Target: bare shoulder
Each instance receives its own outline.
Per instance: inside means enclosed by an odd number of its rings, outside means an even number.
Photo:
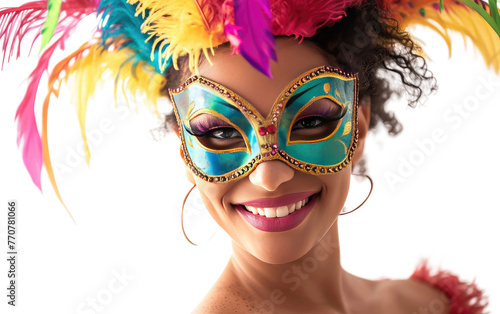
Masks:
[[[446,314],[450,313],[450,302],[443,292],[423,282],[412,279],[406,279],[404,280],[388,280],[380,281],[378,292],[382,297],[379,299],[384,300],[381,305],[384,310],[388,313],[398,313],[421,314],[427,313]]]

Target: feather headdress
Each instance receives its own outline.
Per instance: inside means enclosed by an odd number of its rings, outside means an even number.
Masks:
[[[331,25],[346,15],[347,8],[361,4],[364,0],[129,0],[38,0],[13,8],[0,9],[0,37],[2,57],[2,65],[13,57],[20,57],[21,43],[32,30],[37,32],[31,46],[41,37],[41,53],[38,64],[29,77],[27,91],[16,113],[18,128],[17,142],[21,149],[25,165],[35,185],[41,190],[41,171],[44,164],[52,185],[61,201],[51,164],[47,136],[47,114],[51,96],[58,96],[61,83],[71,78],[78,87],[73,95],[88,163],[91,156],[86,142],[85,121],[87,103],[97,84],[96,79],[111,74],[115,82],[115,92],[128,89],[133,93],[142,92],[153,109],[163,87],[166,82],[162,74],[169,66],[177,69],[177,58],[188,55],[190,69],[195,72],[201,53],[210,61],[213,48],[225,42],[229,42],[234,53],[239,53],[258,70],[271,77],[270,60],[276,60],[273,35],[284,35],[302,38],[313,36],[320,27]],[[427,26],[439,33],[451,48],[449,32],[456,31],[469,38],[481,52],[487,65],[500,72],[500,15],[495,0],[489,0],[489,4],[476,0],[376,0],[380,8],[404,27],[416,24]],[[76,51],[70,54],[53,68],[49,69],[49,62],[56,49],[64,49],[65,42],[80,21],[92,13],[98,19],[95,34]],[[47,72],[49,77],[48,92],[43,103],[42,132],[40,136],[34,113],[36,95],[41,79]]]

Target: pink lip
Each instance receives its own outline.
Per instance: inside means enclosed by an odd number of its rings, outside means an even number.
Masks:
[[[292,204],[305,199],[318,192],[301,192],[297,193],[294,193],[281,196],[274,198],[265,198],[252,200],[238,203],[233,205],[239,205],[259,207],[276,207],[288,205]]]
[[[235,207],[238,212],[249,224],[258,229],[262,231],[271,232],[278,232],[290,230],[300,225],[307,216],[311,211],[315,204],[318,197],[317,195],[314,195],[308,203],[308,204],[300,209],[284,217],[267,218],[267,217],[252,213],[246,210],[243,206],[239,205],[235,205]],[[273,207],[274,205],[270,206],[262,206],[265,207]],[[294,202],[291,202],[286,204],[287,205]],[[298,201],[303,199],[301,197]],[[281,205],[286,205],[282,203],[281,203]],[[252,206],[257,206],[255,205],[249,205]]]

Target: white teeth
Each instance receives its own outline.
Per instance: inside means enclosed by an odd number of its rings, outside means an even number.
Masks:
[[[265,216],[268,218],[272,218],[276,217],[276,208],[264,208],[265,212]]]
[[[309,198],[308,198],[301,201],[285,206],[265,208],[261,208],[253,206],[245,206],[246,209],[256,215],[266,216],[267,218],[284,217],[300,209],[305,206],[308,202]]]
[[[298,201],[300,202],[297,202],[295,208],[296,206],[296,210],[298,210],[302,208],[302,201]]]
[[[288,215],[289,213],[288,207],[286,206],[282,206],[277,208],[276,209],[276,216],[279,217],[283,217]]]
[[[258,213],[256,208],[252,206],[246,206],[246,209],[250,211],[254,214],[257,214]]]

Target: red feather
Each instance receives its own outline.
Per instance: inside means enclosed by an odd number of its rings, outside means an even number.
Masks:
[[[426,283],[444,292],[446,296],[450,301],[450,314],[484,314],[488,303],[488,301],[482,290],[478,288],[474,282],[470,283],[461,281],[457,276],[447,271],[440,270],[432,274],[427,260],[423,260],[410,277],[410,279],[415,279]]]
[[[273,0],[271,3],[271,10],[274,17],[272,25],[272,30],[273,34],[285,35],[299,37],[310,37],[314,35],[319,28],[325,25],[331,25],[336,21],[345,16],[345,8],[361,4],[363,0],[329,0],[325,1],[309,0]]]
[[[0,40],[3,40],[2,51],[3,55],[2,60],[2,69],[4,64],[6,55],[8,63],[13,54],[16,54],[15,59],[20,58],[21,48],[20,50],[21,43],[27,33],[35,29],[40,29],[43,24],[46,14],[47,9],[46,5],[46,1],[38,1],[26,3],[16,8],[7,8],[0,11]],[[37,35],[33,41],[34,44],[39,35]]]

